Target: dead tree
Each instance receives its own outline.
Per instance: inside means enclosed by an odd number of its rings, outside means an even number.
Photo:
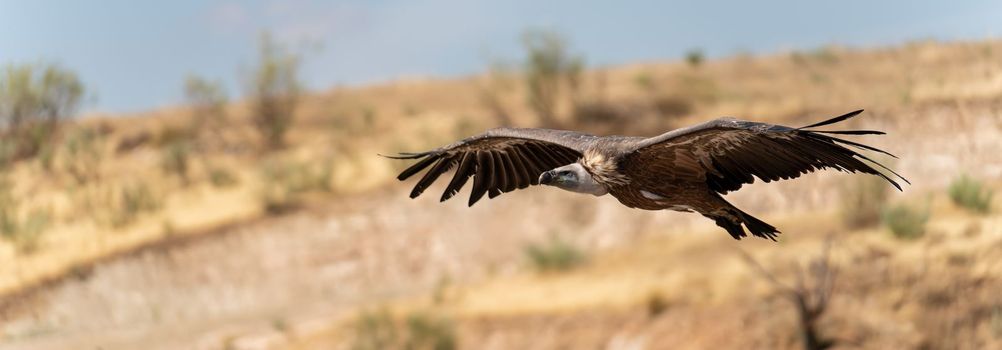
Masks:
[[[782,282],[771,272],[766,269],[745,251],[738,249],[740,255],[748,265],[773,286],[781,295],[794,304],[798,314],[800,333],[804,349],[811,350],[818,350],[827,349],[836,344],[835,339],[825,337],[818,328],[817,322],[827,309],[834,289],[834,283],[838,270],[832,266],[830,255],[831,242],[829,238],[825,243],[820,255],[809,262],[806,269],[798,263],[791,263],[794,274],[794,282],[792,286]]]

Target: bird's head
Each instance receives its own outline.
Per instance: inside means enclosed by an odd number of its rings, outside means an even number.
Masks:
[[[539,178],[539,184],[557,187],[566,190],[579,193],[585,193],[599,196],[609,193],[605,186],[597,182],[585,168],[578,162],[547,171],[541,174]]]

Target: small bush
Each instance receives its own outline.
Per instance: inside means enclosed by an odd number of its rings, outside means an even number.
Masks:
[[[157,147],[167,147],[179,143],[185,143],[194,142],[197,138],[197,130],[189,127],[176,125],[164,125],[158,132],[154,141]]]
[[[405,343],[404,349],[420,349],[451,350],[457,347],[456,336],[453,324],[449,319],[439,316],[426,313],[412,313],[407,320],[407,328],[409,337]]]
[[[452,322],[447,318],[425,312],[417,312],[407,315],[406,322],[400,323],[385,309],[370,311],[360,313],[354,324],[355,334],[352,345],[352,349],[361,350],[400,349],[420,349],[449,350],[456,349],[457,345],[455,328]]]
[[[221,188],[232,187],[239,183],[239,179],[237,177],[232,171],[222,168],[217,168],[213,167],[208,169],[210,182],[214,187]]]
[[[677,93],[682,98],[689,101],[693,104],[710,104],[718,101],[723,93],[718,83],[713,79],[706,75],[694,72],[682,73],[678,78],[681,85]]]
[[[116,154],[121,154],[129,152],[146,144],[153,140],[153,134],[146,130],[143,130],[138,132],[125,136],[120,139],[115,147]]]
[[[839,63],[840,59],[838,53],[834,47],[827,46],[813,50],[810,54],[811,58],[823,64],[829,65],[833,65]]]
[[[39,248],[39,243],[45,231],[50,225],[52,220],[51,215],[48,211],[36,209],[30,211],[18,228],[15,234],[11,237],[18,251],[24,253],[31,253],[35,251]]]
[[[0,236],[12,243],[19,253],[30,253],[37,250],[41,237],[51,222],[51,214],[47,211],[38,209],[30,210],[23,219],[20,215],[20,204],[12,194],[12,185],[5,177],[0,179]]]
[[[13,244],[18,252],[22,253],[29,254],[35,251],[39,248],[39,243],[45,231],[51,223],[51,214],[46,211],[40,210],[31,210],[23,220],[19,220],[16,216],[9,216],[9,213],[0,213],[0,233]]]
[[[949,186],[948,192],[951,199],[955,204],[964,208],[980,213],[987,213],[990,209],[991,203],[994,193],[981,182],[966,175],[962,175],[951,182]]]
[[[161,152],[160,166],[163,171],[168,174],[177,176],[185,186],[189,183],[189,158],[191,150],[191,146],[188,142],[178,141],[167,145]]]
[[[70,174],[75,181],[79,184],[84,184],[93,181],[100,177],[100,167],[104,154],[102,148],[102,144],[104,140],[104,136],[95,129],[82,127],[73,130],[69,132],[63,145],[59,164],[62,172]]]
[[[576,121],[585,124],[619,122],[626,118],[626,113],[615,105],[606,102],[598,101],[587,101],[576,104],[574,112]]]
[[[108,223],[111,227],[118,228],[124,227],[134,222],[143,214],[155,212],[161,208],[161,203],[157,197],[152,192],[147,184],[143,182],[137,182],[120,187],[117,192],[112,193],[111,213],[108,219]]]
[[[285,134],[292,125],[293,117],[301,95],[302,85],[298,77],[301,59],[299,55],[290,53],[283,47],[274,42],[269,35],[265,34],[261,36],[260,49],[260,61],[251,74],[248,94],[250,98],[254,124],[267,149],[271,150],[283,147],[285,143]]]
[[[653,291],[646,297],[646,308],[648,316],[653,318],[658,316],[662,314],[669,306],[667,301],[663,295],[660,291]]]
[[[840,206],[840,214],[845,225],[850,228],[860,228],[875,225],[880,221],[882,212],[887,203],[889,194],[888,185],[878,176],[857,176],[852,179],[843,187]]]
[[[21,204],[17,201],[12,192],[12,185],[5,175],[0,178],[0,234],[8,238],[12,236],[18,231],[19,225],[18,216]]]
[[[553,126],[557,124],[557,109],[566,89],[568,96],[573,100],[584,65],[580,57],[568,53],[566,39],[556,32],[549,31],[531,30],[523,34],[523,45],[526,51],[527,59],[524,68],[528,94],[529,106],[537,115],[544,126]]]
[[[639,88],[644,91],[650,92],[656,90],[656,83],[651,73],[646,71],[643,71],[636,74],[633,78],[633,83]]]
[[[688,115],[694,108],[692,100],[683,96],[676,96],[663,95],[654,98],[652,102],[655,110],[661,117],[678,117]]]
[[[215,81],[210,81],[201,77],[192,75],[186,79],[184,87],[184,93],[187,104],[191,108],[192,118],[190,127],[196,131],[201,130],[205,127],[219,127],[226,116],[226,106],[228,98],[221,82]]]
[[[585,261],[586,255],[577,247],[561,239],[555,237],[550,239],[546,243],[538,244],[529,244],[524,250],[526,255],[534,269],[541,272],[558,271],[565,271],[577,267]]]
[[[705,56],[702,50],[698,49],[692,49],[687,52],[685,56],[685,60],[690,67],[696,68],[700,67],[705,60]]]
[[[301,194],[308,192],[329,192],[333,190],[330,181],[333,170],[333,161],[327,160],[316,164],[312,162],[302,162],[273,159],[265,162],[260,169],[260,173],[264,187],[261,192],[262,201],[267,212],[275,214],[287,211],[297,205]]]
[[[47,144],[42,146],[36,156],[39,166],[40,164],[41,169],[48,172],[52,170],[55,157],[55,148],[52,144]]]
[[[882,221],[891,231],[895,237],[903,239],[914,239],[923,236],[925,232],[925,226],[929,218],[928,211],[919,210],[905,205],[895,205],[884,210],[881,217]]]
[[[484,80],[479,86],[479,98],[482,105],[491,112],[496,125],[505,126],[510,126],[514,124],[511,118],[511,114],[508,107],[504,103],[504,95],[508,93],[513,89],[515,81],[514,77],[515,75],[508,65],[500,61],[492,61],[489,65],[488,72]]]
[[[84,92],[83,84],[73,72],[51,64],[44,65],[25,64],[21,65],[9,65],[0,70],[0,136],[12,143],[12,149],[7,160],[16,160],[33,157],[53,140],[62,122],[76,111]]]
[[[372,350],[391,349],[399,346],[401,337],[397,329],[394,319],[388,310],[381,309],[376,311],[365,311],[360,313],[355,321],[354,326],[355,334],[352,349],[359,350]]]

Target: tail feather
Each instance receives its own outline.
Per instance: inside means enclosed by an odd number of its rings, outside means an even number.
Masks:
[[[751,215],[738,210],[745,226],[754,236],[771,239],[771,240],[775,241],[780,232],[773,226]]]
[[[739,240],[747,236],[746,230],[754,236],[772,240],[775,241],[780,233],[777,228],[749,214],[742,211],[733,205],[718,197],[724,206],[707,213],[702,213],[704,216],[714,220],[717,225],[723,228],[735,239]]]

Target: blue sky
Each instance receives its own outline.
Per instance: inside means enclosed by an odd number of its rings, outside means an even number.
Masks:
[[[801,48],[812,48],[831,43],[864,47],[894,44],[916,39],[980,39],[1002,36],[1002,1],[815,1],[776,0],[735,2],[717,1],[607,1],[603,2],[510,0],[489,2],[453,0],[291,1],[256,0],[240,1],[152,1],[0,0],[0,64],[23,62],[53,61],[78,72],[93,94],[84,110],[117,112],[138,111],[181,102],[181,82],[190,73],[224,81],[231,95],[240,95],[240,72],[254,63],[258,34],[267,29],[277,38],[296,47],[310,47],[302,77],[314,90],[417,76],[453,76],[480,72],[492,58],[520,58],[519,36],[527,27],[558,30],[570,39],[574,50],[584,55],[591,66],[677,58],[689,49],[700,48],[713,57],[740,52],[764,53]]]

